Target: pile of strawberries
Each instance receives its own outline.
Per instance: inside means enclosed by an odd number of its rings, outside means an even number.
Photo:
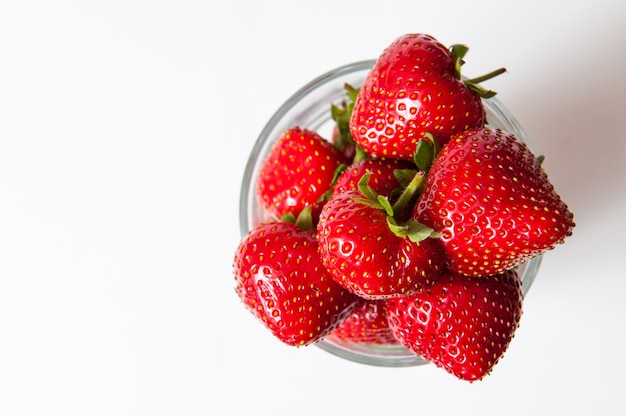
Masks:
[[[471,381],[482,379],[503,355],[519,325],[522,309],[521,281],[516,266],[555,247],[573,233],[573,215],[551,185],[539,159],[511,133],[489,127],[482,101],[495,94],[477,85],[502,70],[472,80],[461,79],[460,71],[467,48],[461,44],[447,48],[429,35],[408,33],[394,41],[380,56],[361,87],[346,86],[346,101],[330,108],[337,127],[330,141],[312,131],[293,126],[275,143],[257,178],[257,196],[273,219],[252,229],[236,250],[234,266],[237,293],[247,308],[280,340],[292,346],[306,346],[324,338],[368,344],[400,344],[461,379]]]

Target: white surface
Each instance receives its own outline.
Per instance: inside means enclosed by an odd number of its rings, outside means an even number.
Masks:
[[[0,415],[81,415],[390,414],[580,414],[617,414],[623,407],[624,346],[626,338],[624,255],[626,148],[622,126],[625,108],[626,3],[620,0],[566,1],[361,1],[269,2],[236,1],[96,1],[7,1],[0,4]],[[249,150],[267,119],[296,89],[324,71],[352,61],[376,57],[389,42],[406,32],[429,32],[446,44],[465,42],[470,48],[464,73],[475,76],[504,65],[510,72],[488,83],[528,132],[555,186],[577,217],[574,237],[547,256],[526,302],[522,325],[506,355],[488,379],[470,385],[431,366],[403,369],[375,368],[343,361],[314,347],[297,350],[280,344],[243,309],[233,291],[231,259],[239,239],[238,196],[241,175]]]

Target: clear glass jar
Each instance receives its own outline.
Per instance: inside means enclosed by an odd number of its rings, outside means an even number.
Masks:
[[[274,114],[262,130],[251,151],[243,176],[240,198],[240,227],[243,238],[254,226],[270,218],[259,203],[256,194],[256,180],[261,166],[274,144],[286,129],[297,126],[317,131],[323,137],[331,139],[334,125],[330,112],[331,103],[340,104],[345,98],[345,90],[343,86],[347,83],[356,87],[360,86],[374,64],[375,60],[367,60],[344,65],[321,75],[304,86],[289,98]],[[387,367],[406,367],[426,364],[428,362],[400,345],[376,345],[345,343],[327,340],[322,340],[314,345],[339,357],[356,362],[371,365]],[[515,135],[519,139],[528,144],[527,135],[512,115],[495,97],[483,100],[487,116],[487,123],[494,128],[500,128]],[[522,280],[522,288],[524,295],[528,292],[538,272],[543,257],[539,256],[526,262],[517,268]]]

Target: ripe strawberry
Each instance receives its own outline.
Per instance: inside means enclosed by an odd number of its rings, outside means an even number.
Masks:
[[[432,287],[409,297],[389,299],[387,303],[387,314],[390,327],[395,336],[404,346],[463,380],[472,381],[479,380],[489,373],[507,349],[514,334],[519,325],[522,312],[522,300],[521,283],[515,270],[511,270],[498,275],[478,279],[449,272]]]
[[[531,151],[511,134],[495,129],[485,128],[469,130],[458,135],[442,149],[429,171],[424,191],[420,196],[414,210],[414,219],[442,233],[441,241],[449,259],[449,267],[459,273],[476,276],[498,274],[517,265],[527,259],[553,248],[571,234],[574,227],[573,215],[555,191],[546,174]]]
[[[409,238],[398,237],[392,230],[388,221],[388,214],[376,207],[363,202],[363,196],[358,189],[352,189],[332,196],[323,208],[318,225],[318,237],[322,261],[324,265],[337,282],[352,292],[366,299],[378,299],[409,294],[428,286],[440,272],[445,259],[436,239],[428,238],[416,243]]]
[[[342,343],[374,344],[375,345],[392,345],[399,344],[388,325],[385,300],[377,300],[369,301],[362,298],[352,313],[345,321],[329,334],[327,339]]]
[[[496,94],[478,87],[477,83],[505,71],[501,69],[474,80],[461,81],[460,70],[467,47],[460,45],[454,45],[448,49],[431,36],[423,34],[408,34],[398,38],[385,49],[372,68],[357,96],[350,121],[350,131],[357,144],[374,156],[382,156],[410,160],[416,149],[417,142],[430,132],[442,147],[454,134],[470,128],[483,126],[486,118],[481,96],[488,97]]]
[[[234,266],[237,293],[244,304],[275,336],[288,345],[303,346],[316,342],[325,336],[348,317],[359,299],[338,285],[326,271],[320,261],[315,230],[305,231],[288,222],[264,223],[251,231],[238,247],[235,255]]]
[[[278,220],[290,212],[296,218],[304,207],[314,204],[323,194],[329,190],[334,177],[335,171],[339,165],[345,162],[343,157],[332,144],[324,139],[315,132],[295,127],[287,130],[276,143],[261,168],[258,179],[257,192],[261,203],[266,210]]]

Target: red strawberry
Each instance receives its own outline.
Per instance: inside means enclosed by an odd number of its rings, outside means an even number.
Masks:
[[[410,160],[416,149],[417,142],[429,132],[443,146],[454,134],[470,128],[481,127],[485,124],[485,113],[481,98],[495,95],[477,86],[476,82],[490,78],[504,71],[504,68],[477,79],[462,81],[460,74],[462,58],[468,49],[462,45],[455,45],[448,49],[431,36],[422,34],[407,34],[397,39],[383,51],[365,80],[357,96],[350,121],[350,130],[356,143],[372,155]]]
[[[459,378],[468,381],[480,380],[489,373],[507,349],[514,334],[519,325],[522,312],[522,300],[521,283],[514,269],[502,274],[478,279],[449,272],[440,281],[430,288],[409,297],[389,299],[387,303],[387,313],[389,324],[396,338],[409,349]]]
[[[279,222],[260,225],[250,232],[237,249],[234,262],[234,273],[237,285],[236,290],[243,303],[254,315],[258,317],[273,334],[286,344],[296,346],[304,346],[320,340],[347,318],[359,299],[338,285],[326,271],[320,261],[315,231],[302,231],[290,222]]]
[[[323,194],[329,190],[336,170],[345,160],[333,145],[314,132],[296,127],[287,130],[276,143],[261,168],[258,179],[257,193],[264,208],[278,220],[290,212],[296,218],[304,207],[314,204]]]
[[[353,343],[383,345],[390,345],[399,344],[392,332],[387,322],[386,305],[386,301],[382,300],[377,300],[369,301],[362,298],[357,306],[349,317],[330,334],[327,339],[336,341],[340,343]]]
[[[333,195],[325,205],[320,216],[318,226],[318,237],[322,262],[336,281],[352,292],[367,299],[377,299],[408,294],[428,286],[441,269],[445,259],[436,239],[428,238],[416,243],[409,238],[400,238],[392,231],[388,222],[388,214],[376,207],[363,203],[363,196],[359,190],[354,189]]]
[[[420,196],[414,210],[414,219],[434,229],[442,234],[441,240],[449,258],[449,267],[459,273],[477,276],[498,274],[517,265],[521,262],[553,248],[571,234],[574,227],[573,215],[555,191],[546,174],[531,151],[511,134],[498,130],[485,128],[469,130],[458,135],[442,149],[431,167],[424,190]]]

